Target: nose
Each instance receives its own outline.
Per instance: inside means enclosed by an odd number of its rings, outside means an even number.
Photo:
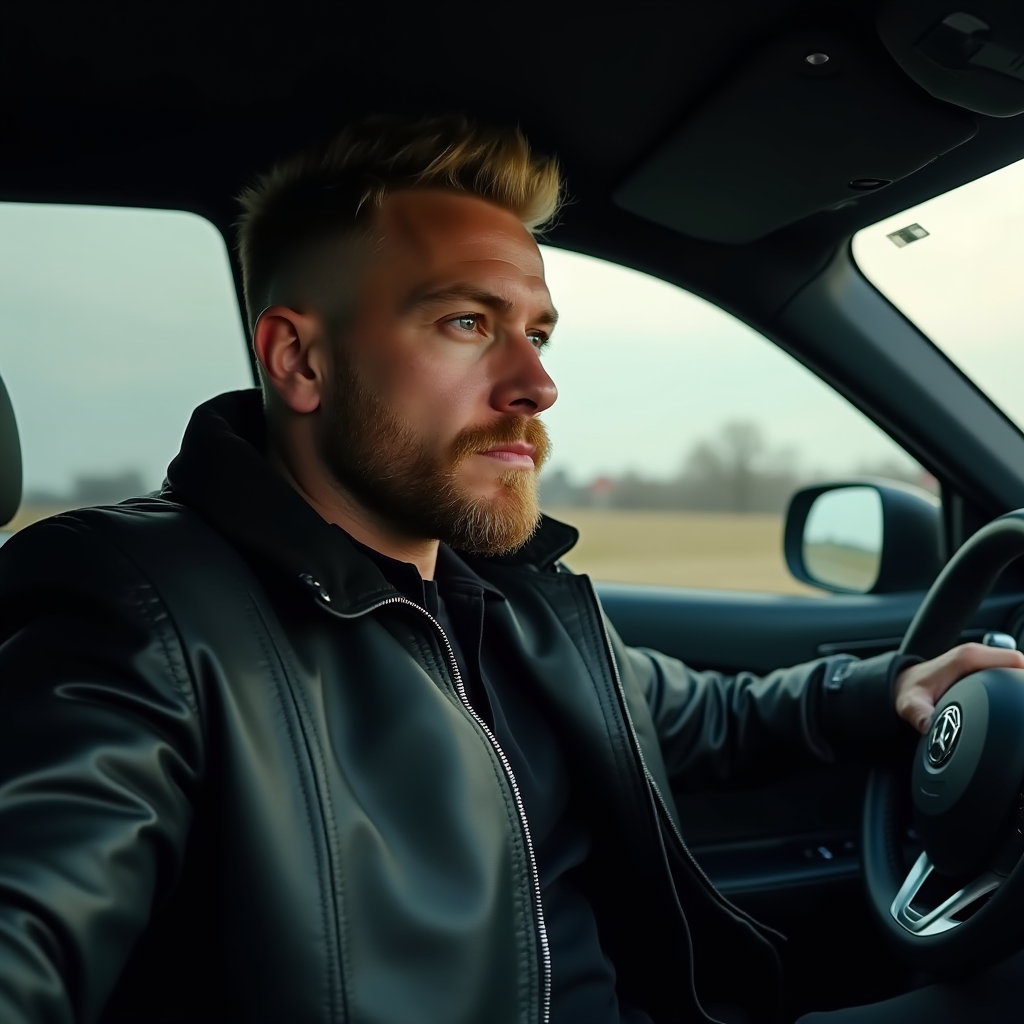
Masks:
[[[555,402],[558,392],[554,382],[543,366],[538,348],[524,335],[506,347],[505,356],[500,362],[492,391],[491,404],[497,411],[522,415],[536,415],[551,407]]]

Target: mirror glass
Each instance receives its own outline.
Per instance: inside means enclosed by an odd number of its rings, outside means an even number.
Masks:
[[[870,591],[878,577],[881,560],[883,532],[881,496],[872,486],[850,486],[824,492],[812,504],[805,525],[803,539],[803,560],[806,571],[814,580],[825,586],[863,593]]]

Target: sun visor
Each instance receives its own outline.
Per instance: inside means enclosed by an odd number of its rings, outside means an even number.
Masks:
[[[871,53],[857,43],[829,29],[808,29],[765,45],[723,89],[698,106],[669,138],[617,188],[613,200],[630,212],[699,239],[736,244],[750,242],[809,215],[877,189],[906,176],[971,138],[978,128],[971,115],[933,100],[907,79],[881,52]]]
[[[878,16],[878,34],[893,57],[910,77],[935,97],[978,113],[998,117],[1013,116],[1024,112],[1024,4],[1019,0],[962,0],[951,12],[949,0],[900,0],[887,5]]]

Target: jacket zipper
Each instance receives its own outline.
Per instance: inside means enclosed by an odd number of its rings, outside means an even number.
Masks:
[[[429,621],[443,642],[446,652],[457,695],[460,701],[486,736],[498,757],[510,786],[516,806],[524,839],[531,878],[536,921],[542,964],[541,1024],[550,1024],[551,984],[552,971],[550,947],[544,916],[539,873],[530,829],[519,787],[510,763],[495,735],[468,700],[464,682],[451,642],[437,619],[421,606],[402,596],[389,597],[357,613],[345,614],[331,607],[321,592],[316,599],[319,606],[338,618],[351,620],[376,611],[385,606],[402,604],[413,609]]]

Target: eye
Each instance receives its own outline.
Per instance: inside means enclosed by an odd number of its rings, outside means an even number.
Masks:
[[[528,338],[534,346],[539,350],[545,347],[549,341],[549,337],[544,331],[530,331],[526,333]]]
[[[461,331],[472,332],[476,330],[479,324],[480,317],[476,314],[464,314],[447,321]]]

